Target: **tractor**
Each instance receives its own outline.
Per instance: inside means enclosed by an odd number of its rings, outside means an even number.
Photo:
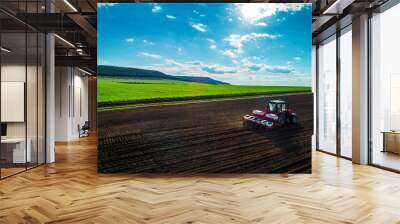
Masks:
[[[245,115],[243,118],[243,125],[246,127],[256,127],[268,130],[270,130],[282,127],[286,125],[292,124],[297,125],[298,123],[298,118],[296,113],[289,109],[288,103],[282,100],[271,100],[267,102],[266,109],[265,107],[264,111],[258,110],[253,110],[251,115]]]

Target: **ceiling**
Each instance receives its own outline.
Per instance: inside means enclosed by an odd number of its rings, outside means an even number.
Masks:
[[[338,28],[340,29],[352,22],[352,17],[357,16],[363,13],[373,12],[372,11],[390,0],[314,0],[313,3],[313,20],[312,29],[313,43],[317,43],[325,37],[330,35],[335,32]]]
[[[4,47],[6,41],[8,47],[13,49],[12,53],[7,56],[9,57],[16,56],[20,54],[27,54],[24,52],[25,40],[25,31],[31,32],[37,33],[50,32],[56,34],[55,41],[56,66],[78,66],[94,74],[97,66],[96,58],[97,54],[97,29],[96,0],[0,0],[0,19],[4,42],[3,43]],[[28,44],[28,55],[33,45]]]

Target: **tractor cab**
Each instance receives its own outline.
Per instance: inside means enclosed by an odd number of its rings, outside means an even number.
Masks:
[[[277,114],[287,110],[288,106],[286,102],[282,100],[269,100],[267,104],[267,112],[272,113],[273,113]]]

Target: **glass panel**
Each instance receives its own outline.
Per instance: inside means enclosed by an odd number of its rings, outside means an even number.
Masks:
[[[45,49],[45,35],[40,33],[38,36],[39,39],[38,44],[38,164],[42,164],[45,163],[45,56],[46,58]]]
[[[44,72],[45,58],[45,35],[34,30],[29,29],[23,22],[16,20],[1,12],[0,11],[1,48],[1,93],[2,93],[0,110],[2,115],[1,119],[2,123],[2,141],[0,145],[0,177],[3,178],[10,175],[45,162],[45,76]],[[45,9],[45,0],[38,1],[1,1],[0,6],[13,14],[30,13],[43,13]]]
[[[334,36],[328,40],[324,43],[319,46],[318,51],[318,89],[324,91],[318,91],[318,115],[319,113],[318,122],[318,144],[319,149],[332,153],[336,153],[336,37]]]
[[[38,60],[37,53],[38,37],[36,32],[28,32],[27,35],[28,40],[27,42],[28,46],[27,65],[27,93],[26,97],[27,109],[27,149],[31,152],[27,155],[31,157],[28,159],[27,168],[33,167],[37,165],[37,161],[38,153],[37,155],[38,145],[37,139],[38,125],[38,109],[37,105],[38,91],[37,85],[38,81],[38,70],[37,66]]]
[[[272,103],[269,103],[269,111],[271,112],[275,112],[276,108],[276,104]]]
[[[341,155],[347,157],[352,158],[352,35],[351,26],[344,31],[340,38],[340,70],[341,68],[340,77],[340,110],[341,132]]]
[[[1,35],[1,43],[3,48],[8,50],[1,50],[2,57],[1,58],[1,121],[3,126],[3,130],[1,144],[1,169],[2,177],[8,176],[25,170],[26,162],[30,157],[30,151],[26,152],[26,130],[25,107],[26,75],[26,36],[25,32],[19,32],[7,33],[3,32]]]
[[[400,94],[400,64],[398,60],[398,52],[400,52],[400,45],[397,43],[400,38],[400,34],[395,28],[400,20],[400,5],[397,5],[392,8],[380,14],[375,15],[372,19],[372,52],[371,97],[371,109],[372,123],[371,127],[372,141],[372,163],[393,169],[400,170],[400,105],[398,97]]]
[[[313,101],[313,127],[312,146],[312,150],[316,150],[316,146],[317,126],[317,95],[316,97],[317,89],[317,85],[316,87],[317,81],[317,53],[316,49],[317,49],[315,45],[313,45],[312,48],[312,81]]]
[[[32,152],[28,154],[31,156],[28,160],[27,167],[30,168],[37,166],[38,160],[38,97],[38,66],[37,66],[39,58],[38,57],[38,34],[36,30],[32,30],[28,29],[27,32],[27,92],[26,96],[27,112],[27,150]],[[27,3],[26,13],[37,13],[39,10],[38,1],[33,1]],[[30,19],[33,24],[38,22],[33,20],[38,17],[34,17]]]

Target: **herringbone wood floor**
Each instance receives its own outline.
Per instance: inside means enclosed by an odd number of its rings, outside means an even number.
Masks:
[[[0,223],[166,223],[170,224],[189,223],[337,223],[400,223],[400,175],[371,167],[354,165],[348,161],[317,152],[313,152],[313,175],[256,175],[177,177],[144,177],[124,175],[100,175],[96,173],[96,139],[92,137],[81,141],[57,145],[57,163],[40,167],[22,174],[0,181]]]

